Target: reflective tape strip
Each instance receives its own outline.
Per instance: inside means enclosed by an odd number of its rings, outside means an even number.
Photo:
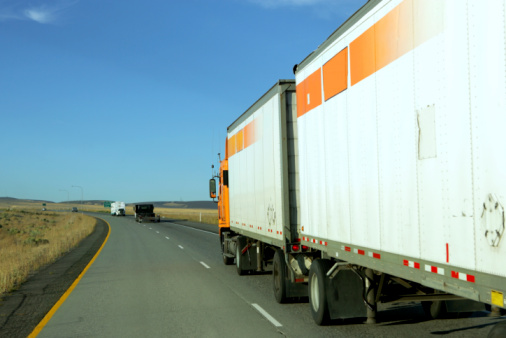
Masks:
[[[365,251],[363,250],[358,249],[354,249],[353,251],[355,254],[364,255],[365,255]]]
[[[404,265],[411,268],[420,269],[420,263],[412,261],[407,260],[403,260],[403,265]]]
[[[444,275],[445,274],[444,269],[436,266],[426,265],[425,266],[425,271],[435,273],[440,275]]]
[[[457,279],[468,282],[475,283],[475,276],[455,271],[451,271],[451,277]]]

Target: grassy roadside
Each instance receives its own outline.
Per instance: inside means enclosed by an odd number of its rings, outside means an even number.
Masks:
[[[79,213],[42,211],[33,209],[9,208],[0,211],[0,296],[16,288],[27,279],[29,275],[45,265],[54,261],[69,251],[93,231],[96,221],[91,217]]]

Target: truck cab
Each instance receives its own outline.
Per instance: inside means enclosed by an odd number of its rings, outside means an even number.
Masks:
[[[137,222],[141,223],[146,221],[153,222],[160,222],[160,215],[156,215],[154,212],[154,208],[153,204],[149,204],[145,203],[143,204],[135,204],[133,208],[136,222]]]

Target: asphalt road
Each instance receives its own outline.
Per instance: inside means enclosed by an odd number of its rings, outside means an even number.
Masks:
[[[493,325],[503,319],[488,317],[486,312],[473,313],[471,317],[458,317],[440,320],[426,320],[419,304],[401,304],[380,308],[377,325],[362,324],[362,320],[338,321],[329,326],[319,327],[312,320],[307,303],[277,304],[272,293],[272,275],[268,273],[256,275],[238,276],[234,266],[225,266],[222,262],[216,227],[189,223],[185,226],[169,222],[138,224],[130,217],[100,216],[110,223],[111,231],[108,241],[97,258],[72,292],[41,331],[38,337],[132,337],[136,336],[155,337],[281,337],[422,337],[440,335],[455,337],[486,337]]]

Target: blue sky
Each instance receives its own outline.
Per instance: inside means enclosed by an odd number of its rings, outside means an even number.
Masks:
[[[208,200],[208,180],[211,176],[211,163],[217,165],[217,152],[223,153],[227,127],[278,80],[294,78],[291,68],[314,50],[343,22],[364,4],[366,0],[155,0],[148,1],[132,0],[113,1],[100,0],[0,0],[0,196],[54,201],[79,200],[82,192],[85,200],[162,201]]]

